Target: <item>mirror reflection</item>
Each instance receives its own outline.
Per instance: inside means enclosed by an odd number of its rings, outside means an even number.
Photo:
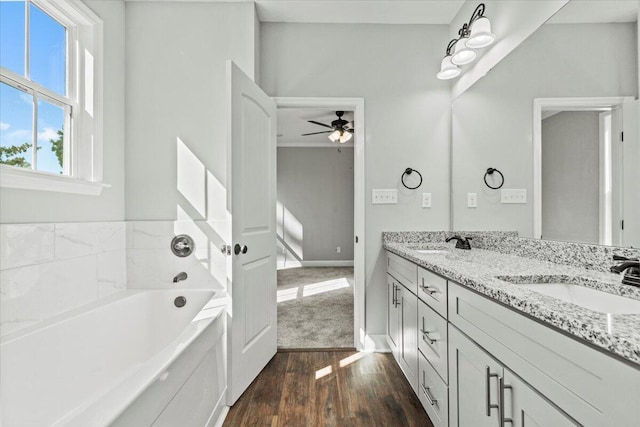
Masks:
[[[616,1],[600,2],[572,1],[473,86],[452,102],[452,195],[453,229],[480,229],[517,230],[521,236],[623,246],[640,247],[640,111],[638,97],[638,1]],[[500,190],[491,189],[482,181],[487,168],[497,168],[504,174],[505,184]],[[511,195],[527,193],[525,201]],[[468,202],[476,197],[477,207]]]

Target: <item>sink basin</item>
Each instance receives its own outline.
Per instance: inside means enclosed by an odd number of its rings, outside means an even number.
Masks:
[[[616,295],[579,285],[567,283],[520,283],[516,285],[544,295],[550,296],[591,310],[604,313],[615,314],[640,314],[640,300],[637,300]]]
[[[415,251],[421,254],[446,254],[451,253],[447,250],[433,249],[420,249]]]

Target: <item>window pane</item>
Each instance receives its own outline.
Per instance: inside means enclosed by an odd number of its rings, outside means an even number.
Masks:
[[[4,1],[0,0],[0,66],[8,69],[22,76],[25,76],[25,4],[24,0],[18,1]]]
[[[63,146],[64,122],[65,118],[64,109],[59,106],[42,99],[38,99],[37,130],[37,170],[59,174],[63,173]]]
[[[33,123],[33,99],[31,95],[6,84],[0,82],[0,163],[20,167],[31,168],[32,163]]]
[[[62,95],[66,95],[66,28],[31,3],[30,8],[30,76],[31,80],[39,83],[45,87]]]

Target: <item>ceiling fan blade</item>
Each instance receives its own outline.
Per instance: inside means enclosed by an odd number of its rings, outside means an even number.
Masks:
[[[316,121],[310,120],[307,121],[310,123],[311,123],[325,127],[332,129],[333,129],[333,127],[329,125],[321,123]]]
[[[334,131],[324,131],[322,132],[309,133],[303,134],[300,136],[307,136],[311,135],[324,134],[331,133]]]

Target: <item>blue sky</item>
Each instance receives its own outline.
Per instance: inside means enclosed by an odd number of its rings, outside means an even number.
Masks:
[[[35,6],[30,5],[30,72],[32,80],[57,93],[65,95],[65,76],[66,36],[64,27],[48,16]],[[32,141],[33,101],[31,95],[0,83],[0,146],[20,145]],[[20,75],[25,76],[25,1],[0,1],[0,65]],[[37,133],[38,146],[42,147],[38,152],[38,170],[56,173],[62,172],[57,160],[51,149],[50,139],[57,139],[56,131],[63,129],[64,113],[61,107],[39,98]],[[27,161],[31,162],[30,153],[26,153]]]

